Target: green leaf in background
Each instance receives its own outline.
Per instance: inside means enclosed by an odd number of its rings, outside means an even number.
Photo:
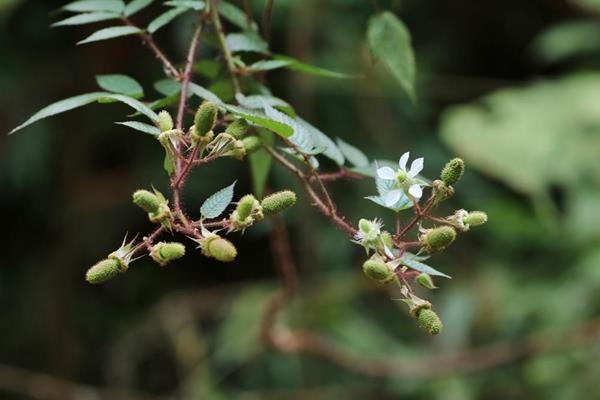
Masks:
[[[305,129],[312,138],[313,142],[317,148],[321,148],[322,149],[321,153],[333,161],[339,166],[343,165],[345,160],[344,156],[337,146],[336,146],[335,142],[321,131],[301,118],[297,116],[296,121],[301,127]]]
[[[308,64],[291,57],[283,55],[274,55],[274,61],[284,62],[287,63],[283,66],[291,70],[301,72],[312,75],[331,78],[339,78],[346,79],[355,78],[358,76],[349,74],[337,72]]]
[[[190,82],[189,87],[190,92],[199,97],[205,100],[210,101],[218,105],[223,105],[223,101],[217,96],[213,93],[207,89],[197,84]]]
[[[236,97],[236,99],[241,106],[251,109],[258,109],[262,110],[265,105],[280,109],[289,115],[295,115],[295,112],[290,104],[281,99],[280,98],[268,95],[254,95],[246,96],[239,94]]]
[[[116,124],[126,126],[138,131],[149,134],[156,137],[161,133],[160,129],[153,125],[148,124],[137,121],[126,121],[122,122],[116,122]]]
[[[337,145],[340,150],[348,161],[355,167],[361,168],[368,167],[370,164],[368,158],[362,151],[339,138],[337,138]]]
[[[411,253],[405,252],[400,259],[401,263],[414,270],[421,272],[426,273],[433,276],[439,276],[447,278],[451,278],[449,275],[445,274],[422,262],[429,257],[421,257]]]
[[[129,96],[135,98],[139,98],[143,96],[143,88],[136,80],[126,75],[120,74],[111,74],[107,75],[96,75],[96,83],[103,89],[108,91]]]
[[[52,24],[51,27],[62,26],[67,26],[82,25],[102,21],[120,18],[120,15],[115,13],[101,11],[99,12],[94,12],[78,14],[57,22]]]
[[[166,25],[180,15],[184,13],[190,9],[186,7],[177,7],[179,8],[174,8],[163,13],[156,18],[148,24],[147,31],[150,33],[154,33]]]
[[[138,111],[147,116],[153,121],[158,121],[158,115],[141,102],[132,98],[122,95],[105,92],[92,92],[94,93],[83,94],[59,101],[45,107],[36,113],[23,123],[9,132],[11,134],[25,127],[42,119],[71,110],[85,105],[90,104],[105,98],[113,99],[127,104]]]
[[[167,1],[163,4],[174,7],[183,7],[191,9],[198,11],[203,10],[205,7],[205,2],[200,0],[174,0],[170,1]]]
[[[138,12],[150,5],[155,0],[131,0],[125,7],[123,13],[125,16],[129,16],[133,15]]]
[[[249,161],[253,185],[254,194],[259,198],[263,198],[264,191],[272,164],[272,156],[264,149],[262,148],[249,155],[248,159]],[[264,145],[271,146],[275,143],[275,138],[272,133],[264,130],[259,130],[259,135]]]
[[[77,44],[82,44],[99,41],[106,40],[129,35],[141,33],[142,31],[138,28],[130,26],[118,26],[114,27],[105,28],[95,32],[83,40],[78,42]]]
[[[272,60],[264,60],[258,61],[248,66],[248,71],[256,72],[272,70],[285,67],[293,63],[293,62],[289,60],[277,59]]]
[[[268,54],[269,52],[267,43],[256,33],[248,31],[241,33],[232,33],[227,35],[226,38],[227,43],[231,52],[253,52],[265,54]]]
[[[170,79],[164,79],[154,83],[154,87],[156,91],[166,96],[174,95],[180,92],[181,88],[181,83],[177,81]]]
[[[584,73],[552,81],[536,83],[522,88],[500,90],[473,104],[450,108],[442,115],[441,122],[442,139],[471,165],[485,173],[491,175],[515,190],[535,197],[546,192],[552,185],[563,185],[573,187],[580,184],[582,176],[600,182],[600,90],[600,73]]]
[[[413,101],[416,99],[415,89],[415,79],[416,71],[415,60],[411,43],[410,33],[402,21],[390,12],[384,12],[370,18],[368,25],[367,36],[368,45],[375,59],[381,60],[392,75]]]
[[[218,10],[220,15],[227,20],[233,24],[246,31],[255,31],[258,29],[256,23],[247,17],[244,11],[239,8],[231,3],[224,0],[220,0],[218,3]]]
[[[548,63],[554,63],[564,61],[571,58],[579,56],[592,54],[600,52],[600,22],[593,20],[587,21],[579,21],[562,23],[551,27],[540,34],[535,40],[533,44],[533,49],[535,53],[539,58]]]
[[[255,110],[251,110],[241,107],[230,105],[222,105],[226,110],[236,115],[241,117],[250,122],[267,129],[286,138],[290,137],[294,132],[293,127],[286,123],[268,116]]]
[[[122,0],[83,0],[79,1],[72,2],[62,7],[63,10],[75,12],[84,12],[105,11],[112,12],[120,14],[124,9],[125,5]]]
[[[200,209],[200,212],[203,218],[215,218],[222,214],[231,202],[233,198],[233,193],[236,182],[233,182],[232,184],[222,189],[215,193],[205,200]]]

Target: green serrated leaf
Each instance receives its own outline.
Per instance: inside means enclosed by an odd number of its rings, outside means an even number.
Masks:
[[[419,257],[411,253],[407,252],[400,258],[402,264],[414,270],[421,272],[426,273],[433,276],[439,276],[451,279],[452,278],[448,275],[439,271],[432,267],[422,262],[422,258]]]
[[[248,159],[249,161],[254,193],[258,198],[262,198],[272,164],[272,157],[270,153],[262,148],[249,155]],[[263,143],[268,146],[272,146],[275,142],[275,138],[272,133],[260,129],[259,135]]]
[[[152,21],[150,23],[147,28],[148,33],[153,33],[157,31],[169,23],[177,17],[190,9],[186,7],[178,7],[167,11],[160,15]]]
[[[78,42],[77,45],[82,44],[105,40],[111,39],[124,36],[141,33],[142,32],[139,28],[130,26],[119,26],[113,27],[105,28],[95,32],[83,40]]]
[[[155,0],[134,0],[130,2],[125,6],[123,13],[125,16],[129,16],[133,15],[138,12],[150,5]]]
[[[384,12],[370,18],[367,33],[367,41],[370,49],[375,58],[381,60],[392,75],[413,101],[416,99],[415,89],[415,82],[416,68],[414,55],[412,47],[410,34],[403,22],[390,12]]]
[[[346,79],[355,78],[358,76],[350,74],[342,73],[307,64],[296,59],[288,56],[282,55],[274,55],[274,60],[287,63],[283,67],[296,71],[306,73],[312,75],[324,77]]]
[[[116,13],[120,14],[123,10],[125,6],[124,2],[121,0],[82,0],[78,1],[72,2],[62,7],[65,11],[78,12],[86,12],[103,11],[107,11]]]
[[[126,75],[120,74],[112,74],[108,75],[96,75],[96,83],[103,89],[112,92],[129,96],[136,98],[139,98],[143,96],[143,88],[136,80]]]
[[[202,10],[204,9],[206,5],[204,1],[198,0],[174,0],[170,1],[167,1],[163,4],[174,7],[184,7],[198,11]]]
[[[344,164],[345,159],[343,154],[333,141],[326,135],[321,131],[298,116],[296,119],[297,123],[301,126],[311,135],[313,142],[317,148],[322,148],[322,154],[330,159],[340,166]]]
[[[153,125],[148,124],[137,121],[125,121],[121,122],[116,122],[116,124],[126,126],[138,131],[149,134],[157,138],[161,133],[160,129]]]
[[[231,52],[254,52],[264,54],[269,54],[268,45],[257,33],[253,32],[244,32],[242,33],[234,33],[228,34],[226,38],[227,44]]]
[[[94,93],[83,94],[59,101],[45,107],[36,113],[23,123],[9,132],[11,134],[21,129],[42,119],[68,111],[85,105],[93,103],[104,98],[110,98],[127,104],[138,111],[147,116],[153,121],[158,121],[158,115],[141,102],[129,97],[112,93],[104,92],[92,92]]]
[[[337,143],[338,147],[345,157],[354,167],[360,168],[369,167],[370,164],[368,158],[362,151],[339,138],[337,138]]]
[[[82,25],[102,21],[120,18],[120,15],[115,13],[109,12],[105,12],[101,11],[99,12],[92,12],[80,14],[75,15],[52,24],[51,27],[62,26],[69,26]]]
[[[256,23],[247,17],[246,13],[240,9],[236,6],[224,0],[220,0],[218,3],[218,10],[220,15],[225,19],[242,29],[248,31],[256,31],[257,27]]]
[[[233,182],[232,184],[222,189],[215,193],[205,200],[200,209],[200,212],[203,218],[215,218],[222,214],[231,202],[233,198],[234,187],[237,182]]]

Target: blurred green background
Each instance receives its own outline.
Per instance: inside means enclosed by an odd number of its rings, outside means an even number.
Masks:
[[[501,342],[516,350],[529,335],[540,332],[540,342],[565,331],[597,333],[583,344],[564,340],[559,351],[531,353],[475,371],[453,368],[434,378],[363,377],[309,355],[281,354],[264,347],[257,337],[261,308],[279,285],[269,248],[268,225],[234,238],[241,255],[234,265],[217,264],[196,254],[163,269],[146,258],[135,263],[128,273],[102,286],[90,286],[83,280],[86,268],[118,246],[125,233],[144,233],[150,228],[144,215],[130,203],[130,193],[139,187],[167,187],[160,146],[146,136],[113,124],[128,112],[120,105],[96,105],[48,119],[10,137],[0,134],[0,202],[4,223],[0,269],[0,399],[94,399],[106,389],[139,391],[121,398],[234,399],[600,399],[598,318],[600,305],[600,1],[538,0],[527,1],[425,0],[379,1],[383,7],[394,11],[411,29],[418,65],[418,104],[412,105],[386,73],[372,66],[364,38],[372,3],[365,0],[275,0],[272,48],[316,65],[366,75],[362,80],[330,80],[281,71],[269,75],[274,94],[289,101],[300,115],[333,137],[341,137],[376,158],[397,159],[405,150],[425,157],[425,176],[435,177],[448,158],[459,155],[469,166],[455,197],[439,211],[448,214],[459,207],[488,211],[490,223],[464,235],[445,254],[431,258],[431,264],[454,277],[428,296],[445,322],[445,332],[434,339],[419,330],[393,294],[369,284],[359,271],[365,253],[309,207],[307,198],[285,215],[299,268],[302,289],[285,314],[285,324],[322,333],[337,344],[360,356],[419,360]],[[75,47],[95,27],[49,28],[61,0],[0,0],[0,132],[7,132],[45,104],[94,89],[94,74],[127,73],[144,83],[148,92],[163,73],[151,54],[133,37]],[[223,161],[193,173],[184,197],[192,210],[208,195],[238,178],[238,194],[252,190],[246,162]],[[377,217],[382,211],[362,198],[375,192],[373,181],[335,183],[332,188],[342,211],[352,219]],[[184,18],[156,35],[160,44],[175,58],[182,60],[192,21]],[[268,185],[273,189],[296,186],[294,179],[276,167]],[[159,1],[136,17],[146,22],[162,9]],[[259,16],[264,2],[251,1]]]

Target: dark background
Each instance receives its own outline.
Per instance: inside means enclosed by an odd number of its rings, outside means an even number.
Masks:
[[[322,130],[356,145],[373,157],[395,160],[405,151],[425,156],[425,176],[435,177],[448,158],[463,155],[469,169],[442,215],[461,207],[488,211],[490,223],[465,235],[445,253],[432,258],[432,264],[454,277],[430,296],[446,325],[445,333],[432,339],[416,327],[402,304],[385,291],[370,285],[358,270],[365,253],[311,209],[306,198],[285,216],[300,271],[302,291],[284,318],[287,324],[319,331],[355,353],[368,357],[389,356],[399,359],[453,353],[501,341],[514,350],[535,332],[542,332],[537,344],[563,331],[586,331],[600,307],[599,152],[600,126],[583,119],[599,114],[600,90],[596,75],[598,47],[589,35],[551,42],[549,52],[561,46],[574,50],[575,56],[553,62],[535,50],[534,39],[547,29],[567,21],[596,22],[595,3],[553,0],[455,1],[415,0],[379,2],[402,18],[411,31],[418,64],[418,104],[412,105],[385,73],[371,65],[364,38],[372,6],[367,0],[276,0],[271,48],[323,67],[367,75],[359,80],[330,80],[279,70],[268,75],[274,94],[290,102],[298,113]],[[241,254],[236,264],[217,264],[188,249],[189,256],[165,269],[146,258],[136,262],[127,274],[99,287],[84,281],[85,270],[119,245],[123,237],[151,229],[143,213],[130,203],[131,192],[142,187],[166,188],[167,179],[162,169],[162,149],[147,136],[111,123],[124,119],[124,106],[95,104],[39,123],[11,136],[0,135],[0,207],[4,226],[0,261],[0,399],[66,399],[54,385],[85,384],[100,388],[129,389],[166,398],[321,399],[397,398],[414,399],[589,399],[597,397],[599,341],[562,340],[560,351],[538,352],[474,372],[460,370],[434,379],[373,378],[353,374],[312,356],[282,354],[266,349],[255,335],[262,306],[278,283],[268,244],[268,224],[233,237]],[[41,107],[62,98],[95,90],[94,74],[123,73],[136,77],[153,98],[152,83],[163,75],[152,55],[134,36],[76,47],[95,27],[49,28],[62,1],[0,1],[0,132],[7,132]],[[193,173],[185,195],[189,211],[195,212],[205,197],[238,178],[237,194],[252,190],[246,162],[222,161]],[[380,210],[362,198],[375,192],[372,180],[332,185],[341,209],[352,220],[380,215]],[[191,22],[183,18],[157,34],[158,43],[176,60],[183,59]],[[514,100],[514,106],[495,112],[496,103],[475,103],[498,90],[527,91],[536,96]],[[452,113],[458,103],[494,114],[479,131]],[[291,177],[275,167],[269,185],[273,189],[297,186]],[[503,146],[495,148],[484,130],[496,121]],[[570,86],[569,77],[578,77],[583,69],[595,79],[589,84]],[[536,156],[542,142],[557,151],[542,164]],[[162,7],[158,1],[135,18],[148,22]],[[580,94],[591,111],[585,115],[572,111]],[[565,115],[569,129],[552,125],[553,118]],[[460,132],[474,133],[454,141],[451,119]],[[537,90],[539,82],[553,82],[555,91]],[[514,183],[531,175],[537,186]],[[503,167],[492,156],[518,161]],[[39,372],[51,375],[50,382],[40,380]],[[582,123],[586,132],[580,136],[574,129]],[[263,2],[252,2],[258,16]],[[73,398],[89,399],[89,393],[78,393]]]

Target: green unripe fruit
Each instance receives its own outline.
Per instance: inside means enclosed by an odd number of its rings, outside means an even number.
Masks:
[[[169,131],[173,129],[174,126],[172,117],[171,116],[166,110],[163,110],[158,113],[158,118],[159,129],[163,132]]]
[[[264,198],[261,203],[262,209],[265,215],[270,215],[278,213],[292,206],[296,203],[296,194],[292,191],[288,190],[284,190],[270,195]]]
[[[415,279],[419,284],[425,288],[430,289],[437,289],[430,275],[425,273],[420,273]]]
[[[259,149],[262,145],[262,141],[259,137],[255,136],[250,136],[243,139],[242,140],[243,146],[245,150],[246,154],[250,154],[254,152]]]
[[[380,259],[369,259],[363,263],[363,271],[367,277],[368,277],[379,283],[385,283],[389,282],[393,280],[395,276],[394,272]]]
[[[456,232],[454,228],[449,226],[443,226],[435,228],[426,231],[419,239],[424,246],[428,252],[434,252],[443,250],[451,244],[455,240],[456,236]]]
[[[230,135],[237,139],[241,139],[246,133],[250,127],[246,120],[241,118],[234,121],[226,128],[225,133]]]
[[[200,136],[204,136],[213,129],[215,125],[218,112],[218,108],[217,105],[211,102],[205,102],[200,105],[196,113],[194,120],[196,135]]]
[[[152,248],[150,255],[154,261],[156,261],[159,265],[164,266],[170,262],[180,258],[185,255],[185,248],[183,244],[176,242],[160,242],[155,245]]]
[[[443,182],[447,185],[452,185],[459,181],[462,176],[464,172],[464,168],[465,168],[463,159],[456,158],[449,161],[442,170],[441,174],[441,178]]]
[[[237,215],[240,220],[244,220],[250,216],[252,212],[255,201],[254,195],[249,194],[242,197],[238,203],[236,209]]]
[[[371,232],[372,224],[372,222],[366,219],[360,219],[358,224],[359,228],[359,230],[365,234],[367,234]]]
[[[216,237],[207,244],[207,249],[206,253],[217,260],[223,262],[232,262],[236,258],[237,254],[237,250],[235,246],[228,240],[220,237]]]
[[[132,194],[133,203],[140,207],[145,211],[149,213],[154,213],[158,211],[161,205],[159,198],[153,193],[147,190],[137,190]]]
[[[482,225],[486,223],[488,219],[488,217],[486,213],[481,211],[472,211],[474,212],[470,212],[463,218],[463,222],[471,226],[477,226]]]
[[[86,274],[86,279],[89,283],[93,284],[97,284],[105,282],[126,271],[127,267],[115,259],[105,259],[100,261],[90,268],[88,270]]]
[[[443,327],[443,323],[439,317],[434,311],[429,308],[424,307],[419,309],[417,313],[417,320],[420,327],[432,335],[437,335],[442,331]]]
[[[448,199],[454,195],[454,190],[452,186],[447,185],[444,181],[440,180],[433,180],[433,191],[436,201],[439,202]]]

